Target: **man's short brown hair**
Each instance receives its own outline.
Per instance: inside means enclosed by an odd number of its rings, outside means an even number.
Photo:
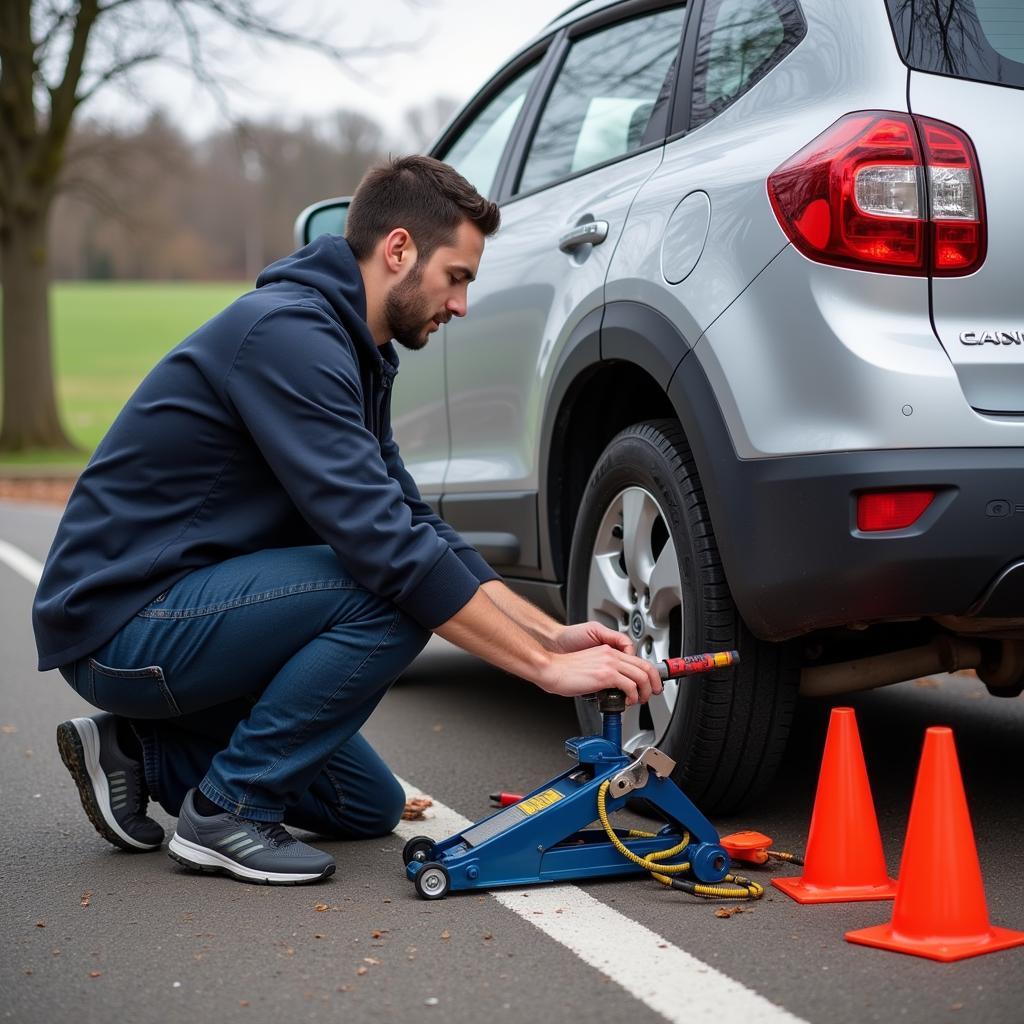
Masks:
[[[419,258],[427,259],[438,246],[453,244],[458,226],[466,219],[474,223],[486,237],[498,230],[500,215],[497,205],[481,196],[471,184],[451,166],[428,156],[415,155],[395,158],[372,168],[365,174],[353,197],[346,220],[345,235],[356,258],[360,260],[368,258],[380,240],[396,228],[405,228],[412,236]]]

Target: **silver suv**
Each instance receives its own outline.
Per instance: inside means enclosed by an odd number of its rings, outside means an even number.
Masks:
[[[626,632],[651,659],[713,649],[739,648],[740,670],[681,684],[624,717],[626,747],[656,742],[678,761],[677,780],[706,808],[725,811],[763,788],[781,757],[797,693],[833,694],[957,668],[975,668],[994,694],[1016,695],[1024,682],[1024,206],[1024,5],[1018,0],[594,0],[574,6],[516,54],[458,115],[432,149],[502,207],[503,228],[487,245],[466,320],[452,322],[422,352],[406,355],[392,413],[404,458],[424,494],[520,592],[560,616],[600,619]],[[330,200],[304,211],[297,225],[299,243],[343,225],[345,200]],[[594,705],[579,703],[583,727],[595,726]]]

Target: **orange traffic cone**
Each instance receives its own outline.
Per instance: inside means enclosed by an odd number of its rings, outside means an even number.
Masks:
[[[927,729],[908,825],[892,919],[888,924],[845,933],[847,941],[921,956],[947,962],[1024,944],[1024,932],[993,927],[989,922],[981,874],[952,732],[949,727],[932,727]]]
[[[808,839],[803,875],[799,877],[773,878],[772,884],[801,904],[892,899],[896,891],[896,882],[887,875],[880,835],[853,708],[834,708],[831,714]]]

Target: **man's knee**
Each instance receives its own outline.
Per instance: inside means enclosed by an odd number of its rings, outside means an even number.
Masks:
[[[355,596],[352,591],[347,592],[345,601],[338,606],[333,627],[344,631],[355,626],[366,636],[375,635],[377,642],[391,650],[408,653],[410,660],[419,654],[429,639],[431,632],[386,598],[360,588]]]
[[[393,776],[388,779],[377,780],[374,792],[366,803],[365,812],[361,814],[356,826],[366,839],[386,836],[393,832],[402,817],[406,800],[404,790]]]
[[[390,835],[401,819],[405,806],[405,793],[395,777],[390,772],[366,779],[366,787],[358,791],[354,790],[341,794],[332,786],[330,796],[317,783],[300,805],[287,809],[284,818],[285,824],[304,828],[326,838],[347,839],[369,839]]]

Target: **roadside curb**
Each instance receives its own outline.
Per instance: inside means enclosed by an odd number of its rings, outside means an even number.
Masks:
[[[0,481],[17,479],[38,480],[76,480],[84,468],[84,463],[61,464],[56,463],[51,465],[0,465]]]
[[[6,470],[0,470],[0,500],[20,502],[41,503],[63,507],[66,503],[78,476],[78,469],[73,473],[66,471],[9,474]]]

